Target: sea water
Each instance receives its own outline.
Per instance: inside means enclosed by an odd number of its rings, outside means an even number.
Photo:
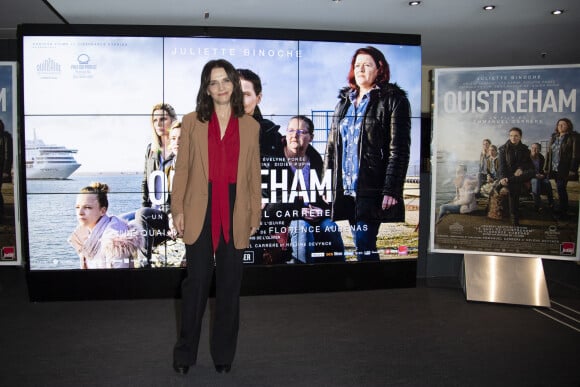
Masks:
[[[27,219],[27,232],[31,270],[46,270],[79,269],[80,265],[79,257],[68,242],[68,238],[77,225],[75,205],[77,195],[81,188],[88,186],[92,182],[106,183],[109,187],[108,198],[109,202],[108,215],[117,215],[136,211],[141,205],[142,201],[141,184],[143,177],[142,173],[122,174],[74,175],[68,180],[26,180],[26,212],[22,215],[22,219]]]

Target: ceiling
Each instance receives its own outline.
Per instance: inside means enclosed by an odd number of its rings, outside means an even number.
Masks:
[[[411,7],[408,0],[201,0],[22,0],[0,0],[0,39],[16,39],[16,26],[22,23],[119,24],[163,25],[191,25],[312,29],[415,34],[421,35],[423,59],[423,65],[436,67],[445,66],[461,67],[565,64],[580,63],[580,50],[577,43],[580,32],[580,0],[423,0],[421,5]],[[549,14],[555,8],[565,9],[565,14],[557,16]],[[494,11],[483,11],[483,5],[497,5]]]

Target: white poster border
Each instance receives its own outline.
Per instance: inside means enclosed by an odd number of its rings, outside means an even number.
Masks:
[[[14,225],[11,226],[15,233],[15,246],[0,246],[2,258],[0,261],[0,266],[22,266],[22,257],[21,242],[20,227],[15,226],[20,223],[20,212],[18,203],[19,199],[19,185],[15,184],[19,178],[19,168],[16,168],[18,160],[18,126],[19,124],[18,119],[17,76],[18,63],[14,61],[0,61],[0,67],[11,68],[11,76],[10,95],[5,97],[11,99],[11,111],[5,113],[11,115],[12,131],[13,158],[14,206]],[[4,260],[4,248],[11,248],[15,255],[14,259]]]

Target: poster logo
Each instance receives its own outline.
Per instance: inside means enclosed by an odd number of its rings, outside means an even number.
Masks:
[[[80,78],[93,78],[94,73],[97,67],[97,65],[90,63],[90,57],[85,53],[81,53],[83,54],[78,55],[76,64],[71,65],[71,69],[73,72],[73,78],[79,79]]]
[[[14,246],[5,246],[7,247],[2,247],[0,254],[0,260],[5,261],[16,261],[16,257],[15,250]]]
[[[575,243],[573,242],[563,242],[560,247],[560,254],[563,255],[574,255],[575,249]]]
[[[45,79],[56,79],[60,78],[61,72],[61,65],[55,61],[51,58],[47,58],[36,66],[36,71],[40,78]]]
[[[243,263],[246,264],[253,264],[254,262],[254,251],[244,251],[243,256]]]

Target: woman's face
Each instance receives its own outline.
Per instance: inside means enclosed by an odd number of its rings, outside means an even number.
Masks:
[[[94,228],[94,227],[102,216],[106,213],[107,208],[99,206],[98,198],[96,194],[88,193],[82,193],[77,196],[76,204],[75,206],[78,223],[83,226],[87,227],[90,229]]]
[[[301,156],[305,154],[306,150],[312,139],[307,126],[305,122],[301,120],[295,118],[290,121],[287,128],[286,132],[286,136],[287,148],[290,153],[296,156]]]
[[[569,127],[567,122],[563,120],[559,120],[557,124],[557,129],[559,134],[564,134],[568,132],[569,131]]]
[[[256,95],[254,88],[253,82],[241,78],[241,86],[243,94],[243,101],[244,109],[246,114],[253,115],[256,107],[261,101],[262,94]]]
[[[224,68],[219,67],[211,70],[210,81],[208,87],[208,93],[211,97],[215,105],[226,105],[230,104],[230,100],[232,95],[234,86],[232,82],[229,78]]]
[[[152,119],[152,124],[158,136],[163,137],[168,136],[170,127],[172,122],[170,115],[163,109],[153,110]]]
[[[378,73],[378,68],[372,56],[362,53],[357,55],[354,65],[354,72],[356,83],[359,87],[364,88],[370,88],[374,86]]]
[[[181,132],[181,128],[172,128],[170,132],[170,146],[172,151],[176,156],[178,153],[179,144]]]

